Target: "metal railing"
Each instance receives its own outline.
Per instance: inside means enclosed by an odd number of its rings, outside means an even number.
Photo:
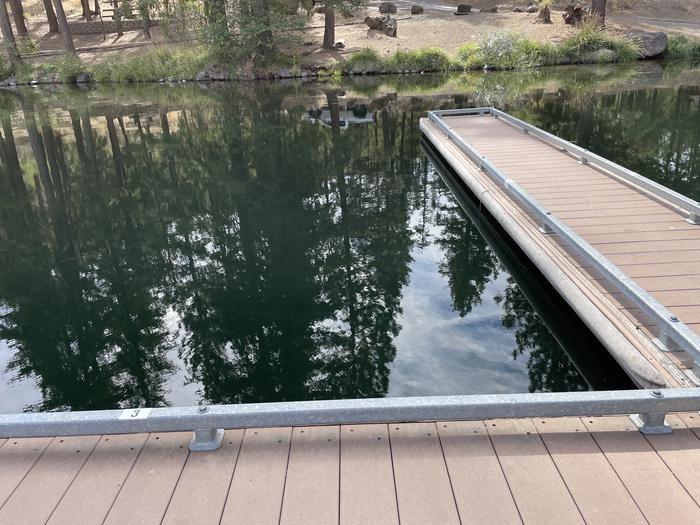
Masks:
[[[700,411],[700,388],[684,389],[603,391],[483,395],[387,398],[348,400],[310,401],[186,407],[15,414],[0,415],[0,438],[118,434],[148,432],[191,431],[195,433],[190,445],[190,450],[214,450],[220,446],[225,429],[350,424],[509,418],[620,415],[634,414],[633,419],[641,431],[648,434],[669,433],[672,429],[664,421],[665,413]]]
[[[659,341],[665,351],[680,350],[687,352],[693,359],[696,371],[700,369],[700,336],[690,329],[662,304],[653,297],[540,203],[447,125],[443,117],[466,115],[486,115],[505,120],[518,127],[524,132],[535,136],[606,170],[684,209],[692,223],[700,216],[700,204],[688,198],[573,144],[563,140],[494,108],[474,108],[429,112],[429,118],[467,157],[536,218],[543,232],[555,234],[565,241],[583,261],[590,265],[660,328]]]

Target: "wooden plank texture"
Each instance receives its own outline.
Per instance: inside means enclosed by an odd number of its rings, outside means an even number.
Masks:
[[[222,524],[234,524],[253,523],[262,525],[279,523],[291,438],[291,428],[275,428],[273,429],[246,429],[224,511],[222,517]]]
[[[645,524],[646,520],[596,443],[578,418],[548,418],[546,419],[533,419],[534,424],[583,516],[587,524]]]
[[[488,434],[482,421],[466,422],[438,422],[437,427],[460,516],[463,523],[497,523],[503,525],[521,523],[521,519]]]
[[[373,424],[371,425],[351,425],[341,427],[340,486],[340,523],[350,525],[359,523],[366,524],[387,525],[398,524],[398,508],[394,486],[394,478],[388,427],[384,424]]]
[[[549,455],[532,422],[528,420],[495,420],[486,422],[486,427],[490,435],[512,493],[524,522],[536,524],[566,524],[585,523],[566,485],[562,479],[552,459]]]
[[[445,525],[456,524],[460,522],[435,423],[389,424],[395,478],[400,520],[403,525],[437,523]]]
[[[51,442],[53,438],[28,438],[26,439],[15,439],[7,440],[4,446],[0,450],[0,508],[1,508],[37,461],[41,455]]]
[[[87,524],[103,522],[131,469],[147,438],[146,434],[103,436],[53,513],[49,521],[51,525],[83,523]]]
[[[55,438],[24,478],[20,484],[0,509],[0,523],[42,524],[46,522],[99,440],[99,436]]]
[[[597,418],[581,418],[584,424],[595,440],[649,522],[661,524],[700,523],[700,509],[685,489],[645,438],[627,417],[599,417]]]
[[[296,428],[293,430],[280,524],[337,524],[339,517],[339,460],[340,428],[336,426]]]
[[[159,524],[162,520],[189,453],[188,446],[192,433],[176,432],[173,433],[156,433],[150,435],[105,520],[106,524],[118,525],[126,523],[132,523],[136,520],[141,524]]]
[[[244,431],[240,430],[228,430],[224,436],[221,448],[215,451],[203,453],[190,453],[187,460],[165,515],[163,524],[174,525],[184,525],[195,523],[203,525],[212,524],[218,524],[221,518],[237,460]]]

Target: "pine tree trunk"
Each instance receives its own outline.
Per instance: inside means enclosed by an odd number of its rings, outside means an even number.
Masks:
[[[331,6],[326,6],[325,11],[324,26],[323,49],[333,49],[335,42],[335,15],[334,10]]]
[[[90,8],[89,0],[81,0],[82,14],[82,15],[87,21],[91,21],[92,20],[92,16],[93,14]]]
[[[43,2],[45,9],[49,26],[49,33],[59,33],[59,28],[57,18],[52,5],[51,0],[43,0]]]
[[[140,14],[142,18],[143,29],[144,35],[148,40],[151,40],[150,26],[151,26],[149,7],[148,3],[141,0],[138,4]]]
[[[55,9],[60,30],[62,37],[65,50],[69,52],[75,52],[75,48],[63,6],[62,0],[53,0],[55,5]]]
[[[595,15],[600,19],[601,23],[605,23],[606,5],[606,0],[592,0],[591,5],[591,12]]]
[[[6,4],[4,0],[0,0],[0,30],[4,40],[3,45],[6,49],[7,56],[10,63],[15,66],[22,62],[20,55],[17,49],[14,34],[10,22],[9,15]]]
[[[10,6],[15,24],[15,26],[18,36],[23,37],[28,36],[28,32],[25,21],[23,8],[21,0],[9,0]]]
[[[114,0],[113,4],[114,8],[114,19],[116,23],[118,36],[122,36],[124,34],[121,14],[120,5],[118,0]]]

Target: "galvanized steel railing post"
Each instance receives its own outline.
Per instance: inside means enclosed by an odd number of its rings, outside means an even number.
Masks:
[[[212,451],[221,447],[224,435],[224,429],[211,428],[207,429],[195,429],[193,438],[190,442],[189,447],[189,451]],[[205,406],[202,406],[197,409],[197,413],[203,415],[208,413],[209,409]]]
[[[630,415],[630,419],[635,423],[641,433],[649,435],[664,434],[672,433],[672,427],[666,422],[666,412],[647,412],[646,413],[642,413]],[[654,390],[650,392],[650,396],[656,399],[664,399],[664,394],[659,390]]]

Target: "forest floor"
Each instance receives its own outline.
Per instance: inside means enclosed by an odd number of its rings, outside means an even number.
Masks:
[[[296,43],[284,51],[297,58],[300,64],[326,64],[343,61],[350,54],[368,48],[375,50],[384,58],[399,50],[414,50],[429,47],[437,47],[452,55],[464,43],[477,41],[483,35],[499,31],[515,31],[534,41],[558,43],[575,33],[576,29],[563,23],[561,7],[565,2],[555,2],[551,17],[553,25],[534,24],[535,14],[511,12],[514,5],[525,6],[528,1],[471,0],[475,12],[465,16],[454,16],[455,6],[464,0],[393,0],[397,6],[398,38],[391,38],[378,31],[370,31],[363,22],[365,15],[377,16],[380,0],[370,0],[367,8],[349,19],[337,16],[336,40],[344,43],[344,49],[329,51],[321,50],[324,18],[320,13],[312,15]],[[681,34],[693,38],[700,38],[700,0],[608,0],[607,26],[611,31],[622,33],[632,28]],[[88,64],[99,63],[110,55],[131,56],[141,54],[157,45],[180,46],[192,36],[179,29],[180,23],[173,21],[167,35],[161,26],[152,28],[152,40],[148,41],[141,31],[127,31],[122,37],[115,34],[74,35],[74,42],[81,59]],[[30,34],[38,41],[40,56],[60,51],[62,47],[60,35],[49,33],[41,0],[24,0],[25,13]],[[80,0],[63,0],[70,21],[80,21]],[[415,4],[424,5],[425,13],[421,15],[410,15],[410,7]],[[480,13],[479,9],[497,5],[500,11],[494,14]],[[46,61],[46,56],[41,56],[36,61]]]

